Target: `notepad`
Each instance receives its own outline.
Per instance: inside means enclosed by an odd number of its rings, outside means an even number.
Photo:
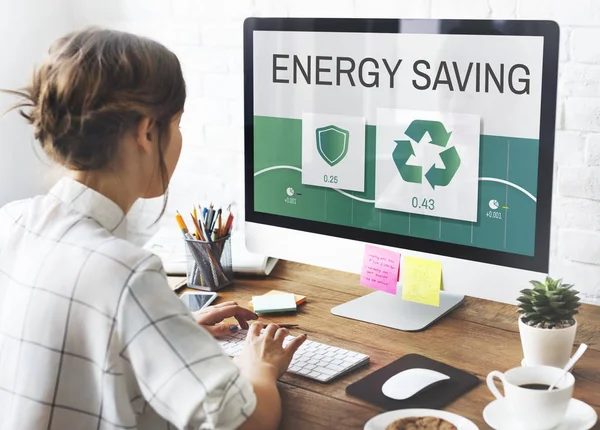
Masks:
[[[296,305],[297,307],[306,302],[307,301],[307,297],[302,295],[294,294],[293,294],[295,299]],[[267,293],[264,294],[266,295],[283,294],[292,294],[283,291],[277,290],[272,290]],[[249,309],[254,310],[252,300],[250,300],[248,304]]]
[[[402,292],[402,299],[405,300],[435,306],[439,306],[440,298],[442,266],[441,262],[411,257],[404,257]]]
[[[297,309],[295,298],[293,294],[289,293],[282,294],[270,294],[259,296],[253,296],[252,301],[255,314],[261,314],[296,311]]]
[[[367,244],[364,251],[363,263],[360,280],[360,284],[367,287],[393,294],[396,294],[397,285],[399,274],[400,254],[383,248]]]

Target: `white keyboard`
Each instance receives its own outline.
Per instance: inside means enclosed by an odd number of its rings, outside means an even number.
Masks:
[[[299,375],[322,382],[328,382],[369,362],[370,357],[367,355],[308,340],[306,340],[300,347],[295,354],[289,367],[288,372]],[[227,354],[232,357],[238,355],[242,350],[246,338],[247,330],[241,330],[237,333],[226,337],[222,337],[217,339]],[[293,337],[288,335],[284,341],[284,347]]]

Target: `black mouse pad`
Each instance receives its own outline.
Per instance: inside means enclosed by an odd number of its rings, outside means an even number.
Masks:
[[[476,376],[469,373],[417,354],[409,354],[376,371],[362,379],[348,386],[346,392],[351,395],[388,410],[415,408],[441,409],[454,400],[479,384],[479,380]],[[382,386],[388,379],[402,371],[413,368],[423,368],[438,371],[450,377],[450,379],[434,384],[405,400],[396,400],[383,395]]]

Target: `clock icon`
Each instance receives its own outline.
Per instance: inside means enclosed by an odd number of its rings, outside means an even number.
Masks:
[[[489,201],[489,207],[493,210],[495,210],[499,208],[500,206],[498,201],[493,199]]]
[[[292,187],[288,187],[286,190],[287,195],[291,197],[292,196],[296,193],[295,192],[293,188]]]

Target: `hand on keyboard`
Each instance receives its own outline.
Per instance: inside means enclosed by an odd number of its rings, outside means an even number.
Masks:
[[[356,368],[369,363],[369,356],[359,353],[308,340],[301,344],[291,360],[288,372],[323,382],[328,382]],[[217,339],[227,354],[233,357],[238,356],[245,348],[247,330],[241,330],[237,333]],[[286,346],[299,339],[286,335],[282,346]],[[284,335],[286,329],[281,329],[280,337]],[[251,328],[256,325],[258,323],[254,323]]]
[[[284,340],[289,336],[289,331],[274,324],[270,324],[263,330],[263,324],[259,323],[253,323],[250,327],[247,333],[247,339],[244,343],[239,354],[235,359],[236,364],[241,368],[243,374],[248,374],[253,372],[260,367],[269,366],[274,373],[274,377],[278,378],[287,370],[294,355],[294,354],[306,339],[306,335],[302,335],[294,338],[284,345]]]

